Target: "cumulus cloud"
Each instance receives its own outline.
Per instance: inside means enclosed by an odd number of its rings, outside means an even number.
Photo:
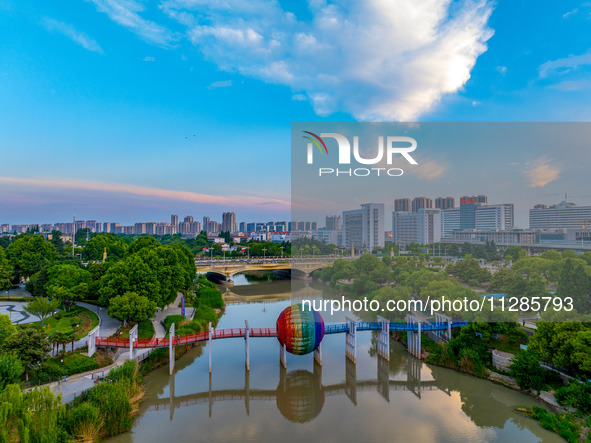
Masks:
[[[136,0],[86,0],[95,4],[98,11],[107,14],[111,20],[129,29],[144,39],[150,42],[163,47],[168,47],[172,45],[176,39],[175,35],[167,28],[152,21],[143,18],[140,14],[144,9],[143,3]]]
[[[103,54],[103,50],[99,44],[84,33],[76,30],[75,28],[68,24],[58,21],[54,19],[45,17],[41,22],[44,27],[48,30],[57,32],[63,34],[82,47],[90,51]]]
[[[478,56],[487,50],[486,42],[494,34],[487,24],[492,8],[490,0],[463,0],[453,3],[447,0],[401,0],[394,2],[387,0],[344,1],[338,4],[330,4],[322,0],[310,0],[308,5],[312,18],[302,21],[275,1],[251,0],[247,2],[236,0],[164,0],[159,8],[170,18],[187,27],[187,34],[194,45],[222,70],[233,71],[271,83],[285,85],[307,96],[318,115],[326,115],[338,111],[345,111],[362,120],[411,120],[432,109],[444,94],[457,92],[466,84]],[[112,18],[140,33],[153,34],[168,42],[171,36],[153,23],[139,20],[138,3],[132,0],[91,0]],[[152,31],[139,31],[146,28]]]
[[[526,163],[526,168],[523,172],[528,182],[528,187],[542,187],[558,178],[560,174],[560,169],[549,158],[543,157]]]

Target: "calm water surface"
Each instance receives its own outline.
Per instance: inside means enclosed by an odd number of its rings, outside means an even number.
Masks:
[[[159,442],[220,441],[293,442],[302,441],[345,442],[383,441],[418,442],[515,442],[562,441],[557,435],[541,428],[538,423],[512,412],[515,405],[531,406],[538,403],[532,398],[490,382],[442,368],[427,365],[408,355],[401,344],[391,341],[391,361],[379,360],[375,352],[375,336],[370,332],[359,332],[357,340],[357,365],[345,360],[345,335],[327,335],[322,342],[323,367],[315,366],[312,355],[300,356],[288,355],[287,371],[280,367],[277,338],[255,338],[250,341],[250,374],[245,371],[243,338],[213,341],[213,374],[208,373],[208,345],[199,346],[177,360],[174,374],[169,376],[167,367],[159,368],[146,377],[147,391],[132,431],[109,440],[113,442]],[[279,301],[229,305],[217,328],[243,327],[246,318],[251,327],[274,327],[277,316],[287,306],[304,298],[332,296],[329,288],[302,283],[295,288],[290,298]],[[276,292],[285,298],[285,281],[256,284],[258,294]],[[344,321],[346,313],[332,316],[324,315],[326,322]]]

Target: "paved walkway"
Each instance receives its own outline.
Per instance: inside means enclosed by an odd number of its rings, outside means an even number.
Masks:
[[[183,294],[180,292],[178,292],[175,301],[166,307],[162,310],[157,312],[152,320],[154,326],[155,332],[154,338],[161,338],[165,337],[168,331],[165,330],[163,323],[166,317],[170,315],[182,315],[182,309],[178,307],[181,301]],[[185,317],[189,319],[193,318],[195,309],[193,307],[189,307],[185,306]]]

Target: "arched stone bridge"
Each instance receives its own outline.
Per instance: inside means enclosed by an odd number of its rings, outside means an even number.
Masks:
[[[306,275],[310,274],[316,270],[333,264],[336,259],[342,257],[328,256],[319,256],[321,257],[265,258],[252,258],[220,260],[195,260],[197,272],[207,273],[207,272],[219,274],[229,278],[238,273],[249,271],[295,270]]]

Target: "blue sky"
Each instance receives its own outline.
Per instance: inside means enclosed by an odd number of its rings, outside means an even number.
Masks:
[[[591,121],[591,3],[560,1],[398,1],[375,0],[360,2],[229,0],[102,0],[46,2],[0,0],[0,223],[55,222],[72,218],[121,221],[166,220],[171,213],[220,218],[223,210],[235,209],[239,220],[266,220],[289,217],[290,183],[290,124],[297,121]],[[551,190],[547,203],[566,190],[571,200],[589,203],[587,191],[572,189]],[[450,160],[462,152],[446,152]]]

